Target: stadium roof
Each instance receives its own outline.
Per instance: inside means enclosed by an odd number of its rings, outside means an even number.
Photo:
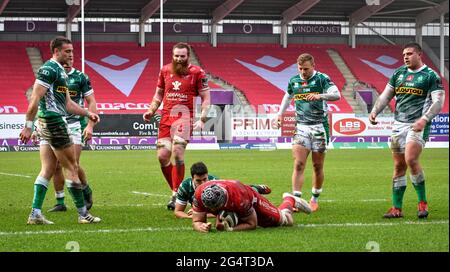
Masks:
[[[448,23],[448,0],[301,0],[230,0],[226,1],[216,0],[166,0],[163,9],[165,18],[202,19],[211,19],[215,18],[224,19],[271,20],[284,20],[288,22],[295,20],[316,20],[349,21],[358,10],[366,21],[405,22],[415,22],[417,17],[423,14],[428,19],[424,22],[440,22],[438,13],[445,12],[445,22]],[[159,0],[85,0],[85,16],[96,18],[100,17],[129,18],[159,18]],[[77,2],[82,0],[0,0],[0,16],[5,17],[67,17],[71,12],[75,16],[80,16],[75,12],[70,10],[67,3]],[[377,13],[372,12],[377,9],[377,5],[370,5],[366,3],[379,4]]]

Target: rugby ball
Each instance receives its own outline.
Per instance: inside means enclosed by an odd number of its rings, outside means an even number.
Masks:
[[[238,217],[236,213],[234,212],[224,210],[219,213],[219,220],[223,222],[225,226],[226,223],[230,228],[235,227],[238,223]]]

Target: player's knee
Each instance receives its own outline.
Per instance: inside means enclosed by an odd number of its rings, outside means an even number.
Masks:
[[[394,160],[394,171],[399,172],[405,172],[407,168],[407,164],[405,160]]]
[[[315,173],[322,173],[323,171],[323,163],[313,163],[313,169]]]
[[[294,169],[297,171],[303,171],[305,167],[305,162],[297,160],[295,160],[294,163]]]
[[[165,166],[169,164],[170,162],[170,152],[169,154],[165,153],[163,154],[158,154],[158,161],[159,161],[161,166]]]
[[[411,168],[415,168],[418,164],[419,162],[417,158],[406,158],[405,161],[406,161],[406,165],[410,167]]]

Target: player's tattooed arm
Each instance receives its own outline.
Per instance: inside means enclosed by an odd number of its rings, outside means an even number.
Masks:
[[[432,103],[430,107],[421,118],[426,120],[428,122],[432,120],[437,114],[439,114],[443,107],[445,99],[445,94],[444,90],[437,90],[439,91],[434,91],[431,93]]]

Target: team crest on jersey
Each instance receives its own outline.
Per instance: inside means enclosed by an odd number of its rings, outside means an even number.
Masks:
[[[417,82],[419,83],[423,82],[424,79],[422,75],[421,75],[417,78]]]
[[[174,81],[176,82],[172,82],[174,92],[175,91],[179,91],[180,89],[180,87],[182,83],[178,81]]]
[[[414,75],[408,75],[406,79],[406,81],[413,81],[414,77]]]
[[[316,81],[315,83],[315,80],[314,80],[310,82],[310,85],[315,85]]]

